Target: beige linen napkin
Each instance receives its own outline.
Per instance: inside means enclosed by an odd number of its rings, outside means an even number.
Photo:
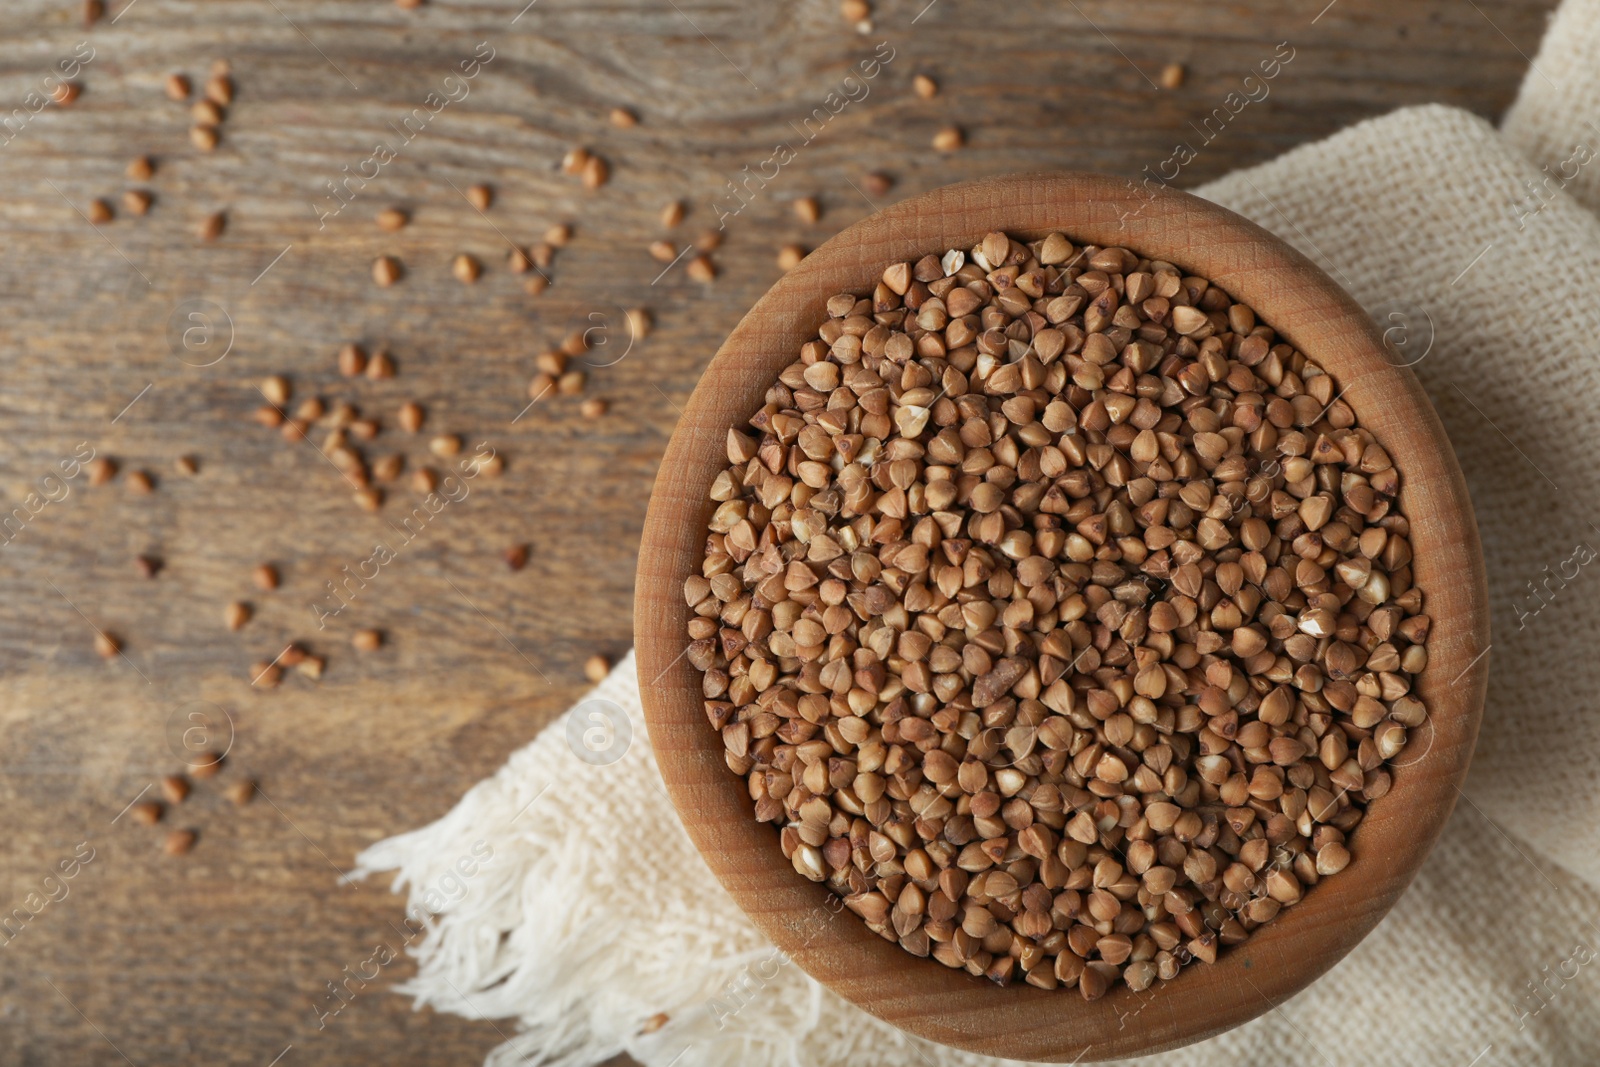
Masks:
[[[1600,658],[1585,646],[1600,622],[1600,467],[1592,453],[1600,414],[1600,200],[1600,0],[1565,0],[1502,131],[1449,107],[1402,109],[1198,190],[1265,226],[1319,262],[1379,319],[1429,389],[1469,480],[1487,556],[1494,626],[1489,701],[1473,770],[1447,831],[1411,889],[1373,934],[1317,984],[1236,1031],[1160,1058],[1166,1064],[1589,1064],[1600,1059],[1600,756]],[[909,1038],[820,988],[754,930],[699,859],[662,789],[643,723],[631,655],[598,688],[432,825],[375,845],[359,858],[363,873],[397,870],[396,890],[409,890],[413,914],[437,913],[417,950],[419,974],[399,990],[443,1011],[519,1021],[518,1034],[490,1055],[489,1063],[536,1062],[585,1067],[624,1051],[648,1067],[772,1063],[951,1067],[999,1063]],[[488,862],[457,865],[488,850]]]

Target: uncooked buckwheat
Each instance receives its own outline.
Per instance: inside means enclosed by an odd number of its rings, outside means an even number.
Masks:
[[[1383,445],[1359,425],[1332,378],[1208,280],[1117,247],[1078,246],[1057,232],[1029,245],[993,232],[975,246],[888,267],[870,296],[840,293],[744,430],[730,429],[700,572],[686,579],[691,662],[701,672],[706,713],[754,804],[800,875],[828,885],[876,932],[913,953],[976,974],[1099,998],[1119,979],[1138,991],[1237,942],[1352,861],[1348,835],[1392,782],[1387,766],[1428,713],[1413,691],[1430,625],[1412,577],[1408,522],[1396,505],[1400,477]]]

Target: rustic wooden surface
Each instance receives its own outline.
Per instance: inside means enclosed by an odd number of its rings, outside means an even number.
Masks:
[[[775,249],[791,241],[813,244],[870,211],[862,177],[878,169],[897,179],[880,204],[963,178],[1067,166],[1132,175],[1163,160],[1284,39],[1296,58],[1176,179],[1187,187],[1397,105],[1438,99],[1493,118],[1506,107],[1542,29],[1550,0],[1479,6],[1447,0],[1140,4],[883,0],[868,35],[843,27],[833,0],[780,4],[438,0],[410,13],[380,0],[110,0],[107,20],[85,31],[77,0],[18,0],[0,9],[0,116],[13,115],[0,150],[0,354],[0,503],[9,515],[82,441],[124,470],[100,488],[72,478],[0,551],[0,806],[0,919],[28,906],[38,913],[0,942],[0,1064],[474,1062],[501,1039],[495,1025],[420,1012],[385,991],[410,965],[394,962],[319,1030],[327,986],[398,937],[399,903],[381,884],[337,884],[362,846],[437,817],[583,689],[583,658],[627,649],[636,546],[655,466],[688,392],[720,340],[777,275]],[[368,452],[427,462],[424,440],[394,429],[394,407],[412,397],[429,407],[429,427],[491,443],[508,461],[500,480],[475,479],[322,631],[312,604],[416,503],[403,484],[377,516],[354,508],[348,487],[309,443],[291,445],[247,420],[265,374],[289,374],[297,395],[351,400],[386,424]],[[732,221],[710,286],[649,259],[645,244],[704,230],[728,179],[759,166],[882,40],[895,59]],[[156,777],[181,768],[167,725],[192,700],[224,708],[235,730],[228,768],[169,818],[202,834],[189,857],[162,856],[161,831],[113,818]],[[623,351],[622,308],[653,308],[658,328],[617,363],[590,371],[590,393],[613,400],[603,420],[581,420],[571,399],[541,404],[516,421],[535,353],[576,326],[610,325],[603,364]],[[320,228],[312,204],[431,92],[486,40],[495,57],[342,211]],[[187,110],[162,95],[169,70],[203,77],[214,59],[230,60],[239,90],[215,154],[190,147]],[[527,244],[558,220],[578,228],[536,299],[503,267],[507,239]],[[248,669],[296,639],[329,658],[321,683],[293,676],[276,692],[251,691]],[[14,113],[82,40],[95,49],[71,108]],[[227,356],[213,366],[168,338],[175,307],[208,300]],[[387,383],[339,379],[332,358],[346,340],[389,345],[400,372]],[[609,159],[614,180],[594,193],[556,169],[563,150],[580,142]],[[145,152],[159,161],[147,218],[121,210],[125,162]],[[266,796],[237,811],[219,795],[229,778],[258,777]],[[968,147],[945,158],[927,147],[945,121],[967,129]],[[368,268],[380,252],[401,257],[406,277],[379,290]],[[414,210],[412,227],[387,236],[370,219],[390,203]],[[456,252],[479,255],[487,270],[471,289],[449,277]],[[221,625],[223,603],[249,599],[257,617],[237,635]],[[279,591],[252,589],[250,567],[269,559],[284,571]],[[94,855],[67,883],[44,882],[85,841]],[[389,635],[378,653],[350,652],[348,636],[362,625]],[[122,637],[126,655],[104,662],[93,651],[94,626]],[[673,197],[691,204],[688,221],[665,236],[657,213]],[[119,212],[98,234],[78,212],[103,195]],[[1166,93],[1150,84],[1169,60],[1189,66],[1185,86]],[[787,201],[811,193],[823,200],[819,225],[798,222]],[[484,217],[457,190],[479,180],[498,190]],[[194,231],[212,210],[228,212],[227,232],[208,245]],[[944,92],[921,102],[908,89],[914,71],[935,74]],[[527,569],[511,574],[499,554],[519,541],[534,546]],[[614,103],[639,110],[635,130],[605,124]],[[155,494],[132,494],[127,471],[154,471]],[[152,581],[134,570],[138,553],[166,561]],[[200,457],[198,477],[173,471],[180,453]]]
[[[1413,373],[1397,368],[1369,317],[1318,268],[1257,225],[1182,192],[1131,193],[1117,177],[1070,173],[995,179],[945,188],[887,209],[839,234],[779,282],[737,326],[706,370],[665,453],[641,540],[635,626],[639,676],[658,681],[640,694],[661,774],[693,840],[728,892],[767,936],[809,974],[870,1013],[927,1038],[988,1055],[1026,1061],[1097,1062],[1171,1049],[1206,1038],[1268,1012],[1325,973],[1375,927],[1413,879],[1450,816],[1472,755],[1487,685],[1486,671],[1456,685],[1489,642],[1489,612],[1484,564],[1467,489],[1444,429]],[[684,577],[699,573],[712,483],[728,466],[718,432],[761,408],[769,384],[816,333],[829,294],[869,289],[880,264],[912,261],[929,249],[974,247],[993,228],[1030,242],[1057,228],[1095,245],[1120,243],[1210,279],[1333,376],[1348,403],[1406,474],[1397,505],[1410,521],[1418,587],[1427,591],[1429,668],[1415,690],[1431,710],[1422,755],[1397,770],[1391,795],[1374,802],[1352,838],[1352,864],[1208,966],[1189,969],[1161,987],[1162,1009],[1128,1024],[1152,999],[1119,983],[1101,1003],[1017,983],[1004,989],[928,960],[917,961],[858,921],[821,922],[841,906],[827,888],[804,879],[774,844],[773,828],[755,822],[747,783],[728,772],[723,738],[706,726],[701,674],[682,654],[692,613],[682,595]]]

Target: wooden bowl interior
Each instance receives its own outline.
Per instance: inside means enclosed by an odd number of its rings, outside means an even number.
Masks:
[[[1443,828],[1472,753],[1487,677],[1488,617],[1481,551],[1464,482],[1441,425],[1412,373],[1388,359],[1376,330],[1356,303],[1308,260],[1255,224],[1197,197],[1164,189],[1153,196],[1123,181],[1085,173],[1005,178],[953,186],[898,204],[843,231],[783,278],[742,321],[710,363],[669,444],[655,486],[643,534],[636,591],[636,644],[645,716],[662,775],[686,827],[714,873],[759,928],[813,977],[870,1013],[926,1038],[989,1055],[1051,1061],[1097,1060],[1164,1050],[1216,1034],[1269,1010],[1325,972],[1377,924],[1413,877]],[[1099,1002],[1019,984],[1004,988],[910,955],[874,934],[823,887],[800,878],[780,852],[773,827],[755,822],[744,782],[726,769],[720,739],[702,713],[699,673],[684,658],[689,611],[681,593],[683,579],[699,567],[710,506],[706,491],[725,463],[726,429],[744,426],[772,382],[824,319],[826,298],[841,291],[869,293],[885,265],[954,247],[969,248],[997,228],[1028,241],[1059,230],[1075,242],[1122,246],[1204,276],[1223,288],[1334,376],[1361,421],[1388,449],[1402,475],[1401,506],[1411,521],[1415,576],[1433,625],[1418,691],[1430,710],[1430,724],[1414,732],[1388,795],[1373,803],[1351,840],[1352,864],[1209,966],[1187,966],[1178,978],[1138,994],[1121,985]]]

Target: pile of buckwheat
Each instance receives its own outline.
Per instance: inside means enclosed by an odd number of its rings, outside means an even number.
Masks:
[[[1077,246],[1059,233],[1029,245],[992,232],[976,247],[889,266],[870,297],[841,293],[743,431],[730,429],[701,571],[685,580],[691,659],[731,771],[746,777],[756,819],[779,826],[781,848],[802,876],[829,885],[876,932],[914,954],[980,975],[1100,998],[1119,979],[1138,991],[1240,941],[1350,862],[1347,836],[1392,782],[1386,766],[1427,715],[1413,691],[1430,625],[1412,578],[1408,520],[1395,507],[1400,475],[1326,374],[1208,280],[1116,247]]]

